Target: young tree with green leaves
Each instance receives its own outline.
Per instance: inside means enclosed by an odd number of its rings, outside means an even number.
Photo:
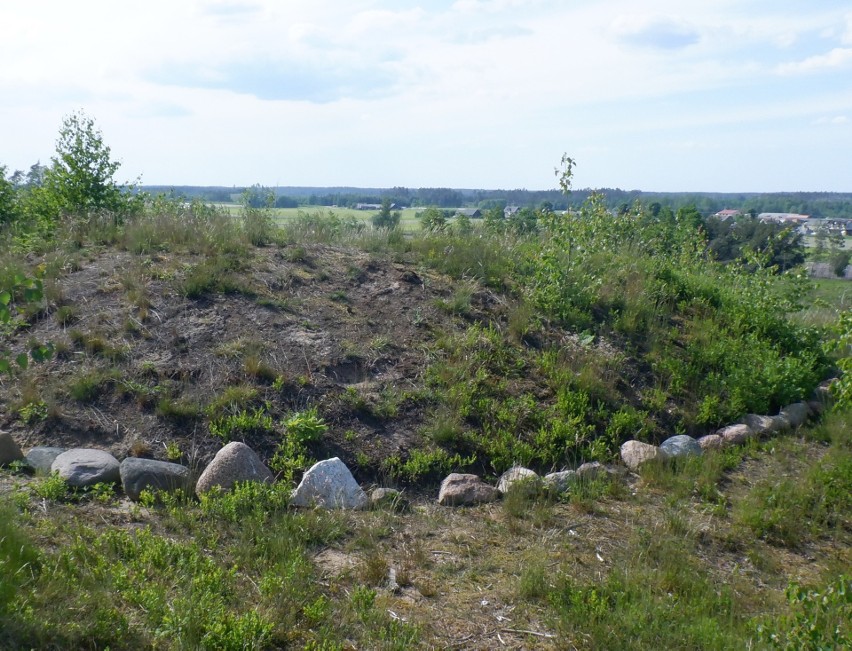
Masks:
[[[60,129],[56,147],[56,155],[51,159],[52,163],[44,173],[43,185],[32,189],[29,203],[33,216],[39,219],[53,221],[66,215],[81,216],[102,212],[112,213],[118,223],[127,214],[138,208],[139,200],[130,193],[131,186],[117,184],[114,177],[121,164],[111,159],[111,149],[105,144],[102,133],[96,126],[94,120],[81,111],[66,116]]]

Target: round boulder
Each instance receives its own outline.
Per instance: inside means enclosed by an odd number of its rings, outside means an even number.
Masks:
[[[476,475],[470,474],[452,473],[442,481],[438,499],[439,504],[447,506],[456,506],[473,505],[497,500],[501,493],[495,488],[485,483]]]
[[[708,434],[697,439],[697,442],[702,449],[702,450],[715,449],[720,449],[724,443],[724,438],[718,434]]]
[[[660,446],[661,451],[669,457],[674,458],[692,456],[700,456],[703,451],[701,447],[694,438],[687,435],[676,435],[665,440]]]
[[[540,478],[538,474],[531,470],[520,466],[515,466],[504,472],[498,480],[497,489],[501,494],[505,494],[510,490],[513,485],[523,482],[528,482],[530,483],[537,482]]]
[[[0,466],[23,460],[24,456],[20,448],[9,432],[0,432]]]
[[[606,470],[605,466],[599,462],[594,461],[592,462],[586,462],[577,467],[575,474],[577,479],[585,481],[590,481],[597,478],[607,471]]]
[[[754,435],[761,436],[767,436],[776,432],[779,424],[770,416],[754,414],[749,414],[742,418],[741,423],[749,427],[752,431]]]
[[[380,509],[386,509],[397,512],[405,512],[410,510],[410,502],[400,491],[392,488],[379,487],[372,490],[370,494],[370,503],[373,508]]]
[[[50,474],[53,461],[61,454],[66,451],[66,448],[42,446],[38,446],[30,449],[26,455],[26,461],[31,468],[37,473],[44,474]]]
[[[786,406],[781,410],[780,414],[786,416],[789,421],[792,428],[796,428],[800,427],[806,423],[810,415],[810,410],[806,402],[798,402]]]
[[[138,501],[142,490],[171,492],[188,489],[190,478],[189,468],[178,464],[143,458],[129,457],[120,463],[120,476],[124,492],[132,501]]]
[[[110,453],[96,449],[74,448],[66,451],[58,455],[51,465],[51,471],[57,473],[69,485],[73,487],[85,487],[100,483],[117,483],[120,479],[120,464]]]
[[[634,440],[629,440],[622,444],[620,451],[622,460],[629,469],[633,471],[638,470],[641,465],[649,461],[666,458],[667,454],[659,447],[649,444]]]
[[[568,490],[570,486],[570,484],[576,480],[576,471],[572,470],[565,470],[547,474],[543,479],[544,488],[558,493],[562,493]]]
[[[345,464],[338,457],[315,463],[304,475],[299,485],[292,493],[291,504],[295,506],[307,507],[314,506],[329,509],[359,509],[365,507],[369,502],[369,498],[360,487]]]
[[[746,424],[735,424],[720,429],[715,433],[722,438],[722,445],[726,446],[733,445],[740,445],[745,443],[750,439],[756,437],[756,432]]]
[[[216,485],[226,490],[232,489],[237,482],[254,481],[269,483],[273,482],[273,475],[252,449],[242,442],[231,442],[224,446],[217,454],[200,476],[196,485],[196,493],[200,495],[210,490]]]

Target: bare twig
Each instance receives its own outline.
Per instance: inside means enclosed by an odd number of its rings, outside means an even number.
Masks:
[[[551,639],[555,638],[554,634],[538,632],[530,630],[516,629],[502,628],[501,632],[513,633],[518,634],[524,634]]]

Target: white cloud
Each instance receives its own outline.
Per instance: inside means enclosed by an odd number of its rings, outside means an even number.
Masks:
[[[838,116],[828,117],[821,117],[815,120],[812,124],[819,125],[846,125],[849,121],[846,115],[839,115]]]
[[[611,26],[612,33],[618,41],[628,45],[672,50],[683,48],[698,42],[700,38],[699,31],[686,22],[660,16],[621,15],[616,17]]]
[[[783,142],[780,124],[794,120],[805,126],[822,116],[852,115],[852,102],[838,73],[849,62],[840,38],[852,41],[849,9],[771,7],[762,0],[718,0],[712,3],[650,0],[638,12],[635,0],[457,0],[336,0],[257,0],[112,2],[92,0],[85,12],[64,0],[44,0],[37,3],[1,3],[0,78],[0,137],[8,165],[20,167],[48,154],[62,115],[81,106],[98,120],[115,152],[125,157],[131,176],[144,171],[146,181],[231,183],[287,181],[305,183],[545,185],[553,181],[552,167],[564,150],[600,159],[579,168],[589,185],[632,185],[617,178],[628,165],[613,160],[641,161],[649,138],[683,148],[684,165],[669,168],[666,154],[642,171],[676,179],[691,162],[700,169],[699,144],[712,143],[748,124],[755,148],[765,133]],[[807,93],[797,73],[822,68],[826,75],[808,77]],[[45,134],[46,153],[30,134]],[[836,46],[842,52],[807,58]]]
[[[812,56],[800,61],[781,64],[776,69],[777,74],[786,75],[803,74],[828,70],[845,67],[852,63],[852,48],[835,48],[826,54]]]

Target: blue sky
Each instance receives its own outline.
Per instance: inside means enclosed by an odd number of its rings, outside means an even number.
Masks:
[[[555,187],[554,168],[564,151],[577,160],[575,186],[671,191],[852,191],[852,6],[846,1],[723,0],[694,3],[664,0],[459,0],[453,1],[317,0],[149,0],[138,2],[36,0],[0,6],[0,164],[16,170],[50,158],[63,116],[80,108],[95,119],[122,165],[120,181],[140,178],[147,184],[433,186],[540,189]]]

